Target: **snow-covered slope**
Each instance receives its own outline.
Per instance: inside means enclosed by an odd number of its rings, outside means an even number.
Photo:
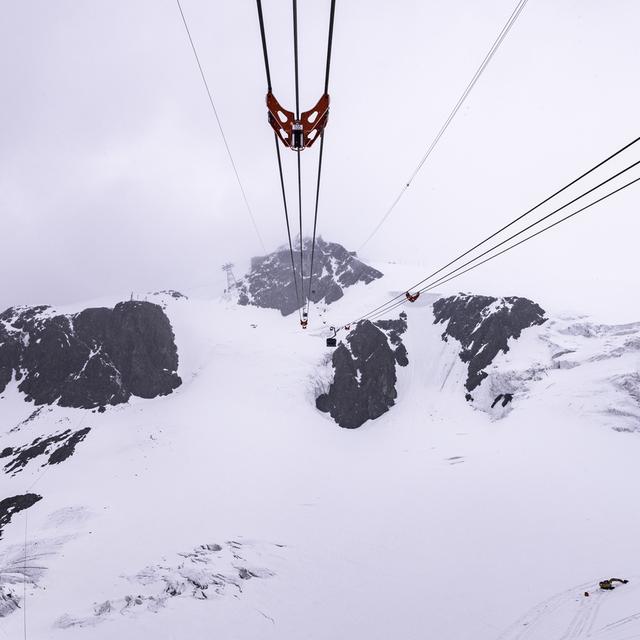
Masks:
[[[640,434],[634,432],[639,412],[640,325],[613,327],[591,324],[588,319],[556,318],[527,329],[493,360],[471,403],[465,400],[468,369],[456,340],[443,341],[430,304],[409,305],[403,338],[409,365],[397,369],[397,399],[387,413],[355,430],[343,429],[314,406],[319,388],[325,388],[331,350],[325,347],[326,326],[341,324],[398,290],[392,276],[355,285],[320,318],[314,308],[308,333],[278,311],[218,301],[149,296],[164,306],[175,334],[182,385],[170,395],[150,400],[134,398],[103,413],[46,405],[37,413],[12,380],[0,398],[0,449],[13,452],[0,460],[2,496],[39,495],[34,505],[13,514],[0,542],[0,633],[15,638],[48,639],[232,638],[237,640],[310,638],[536,640],[582,638],[621,640],[640,635],[640,556],[637,552],[640,515],[634,505],[640,474]],[[66,434],[16,468],[15,458],[36,440]],[[53,465],[51,458],[69,435],[83,432],[71,455]],[[617,575],[632,580],[611,592],[598,591],[597,581]],[[499,393],[513,393],[513,402],[490,406]]]

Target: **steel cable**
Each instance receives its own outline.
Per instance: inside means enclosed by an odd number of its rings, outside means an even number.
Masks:
[[[415,169],[377,225],[358,249],[359,252],[376,234],[391,214],[439,142],[463,104],[504,40],[525,6],[528,0],[520,0],[516,6],[472,78],[431,143]]]
[[[508,223],[444,265],[408,289],[408,291],[412,290],[418,287],[471,253],[473,251],[486,243],[530,214],[586,177],[640,141],[640,137],[637,137],[565,185]],[[359,320],[363,319],[392,303],[404,295],[404,293],[391,299],[358,319]],[[608,180],[597,186],[601,186],[610,180]],[[581,196],[587,195],[590,191],[588,191]]]
[[[215,117],[217,123],[230,161],[238,184],[240,189],[245,206],[263,251],[266,253],[266,248],[257,225],[236,165],[219,116],[205,75],[192,37],[190,32],[186,18],[181,5],[180,0],[176,0],[180,13],[194,56]]]

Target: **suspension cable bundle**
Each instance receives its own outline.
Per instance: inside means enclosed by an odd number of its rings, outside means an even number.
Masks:
[[[640,160],[633,162],[597,184],[518,231],[437,278],[434,278],[518,222],[558,196],[609,162],[640,141],[639,136],[547,197],[438,269],[402,293],[370,311],[342,328],[346,328],[350,324],[367,319],[374,320],[392,311],[407,302],[415,302],[421,293],[427,292],[460,276],[482,265],[553,228],[640,181],[640,177],[635,178],[596,199],[590,203],[494,253],[493,252],[545,221],[634,168],[640,165]]]
[[[324,131],[328,121],[330,99],[328,91],[335,10],[335,0],[331,0],[324,89],[323,94],[313,108],[301,113],[299,102],[298,12],[297,7],[297,0],[292,0],[293,17],[295,103],[295,112],[290,111],[281,106],[273,94],[262,6],[261,0],[256,0],[267,83],[266,100],[269,124],[274,131],[274,136],[292,270],[292,277],[296,298],[300,322],[303,329],[307,328],[309,308],[312,292],[313,268],[315,250],[324,140]],[[308,292],[305,297],[304,282],[304,261],[301,162],[300,152],[312,146],[320,138],[317,174]],[[299,240],[299,286],[296,270],[289,215],[280,148],[280,143],[297,153],[297,173]]]

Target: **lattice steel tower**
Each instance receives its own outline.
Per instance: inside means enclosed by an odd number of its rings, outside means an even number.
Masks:
[[[222,270],[226,272],[227,280],[227,285],[225,291],[226,294],[230,293],[234,289],[237,287],[237,281],[234,274],[232,270],[235,265],[231,263],[227,263],[222,266]]]

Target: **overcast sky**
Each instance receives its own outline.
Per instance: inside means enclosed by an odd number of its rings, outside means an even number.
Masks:
[[[4,4],[0,32],[0,202],[3,268],[0,307],[25,303],[62,303],[108,295],[170,287],[186,290],[220,280],[220,263],[234,260],[240,273],[250,257],[261,253],[200,79],[174,0],[25,0]],[[635,0],[531,0],[438,147],[379,234],[361,252],[366,261],[402,261],[424,265],[424,275],[639,135],[640,4]],[[327,131],[319,226],[322,236],[355,250],[362,244],[407,179],[516,4],[514,0],[337,0],[331,83],[332,111]],[[548,304],[587,311],[614,305],[621,318],[640,320],[638,240],[640,236],[640,186],[635,186],[548,234],[445,287],[444,291],[470,290],[484,293],[528,295]],[[258,225],[269,251],[286,241],[272,134],[266,122],[264,72],[254,0],[181,0]],[[321,94],[329,0],[299,0],[302,109],[310,108]],[[275,95],[285,106],[293,104],[291,6],[286,0],[263,0]],[[304,151],[306,231],[311,230],[313,186],[317,150]],[[286,152],[288,186],[294,187],[294,153]],[[640,159],[637,149],[623,159]]]

